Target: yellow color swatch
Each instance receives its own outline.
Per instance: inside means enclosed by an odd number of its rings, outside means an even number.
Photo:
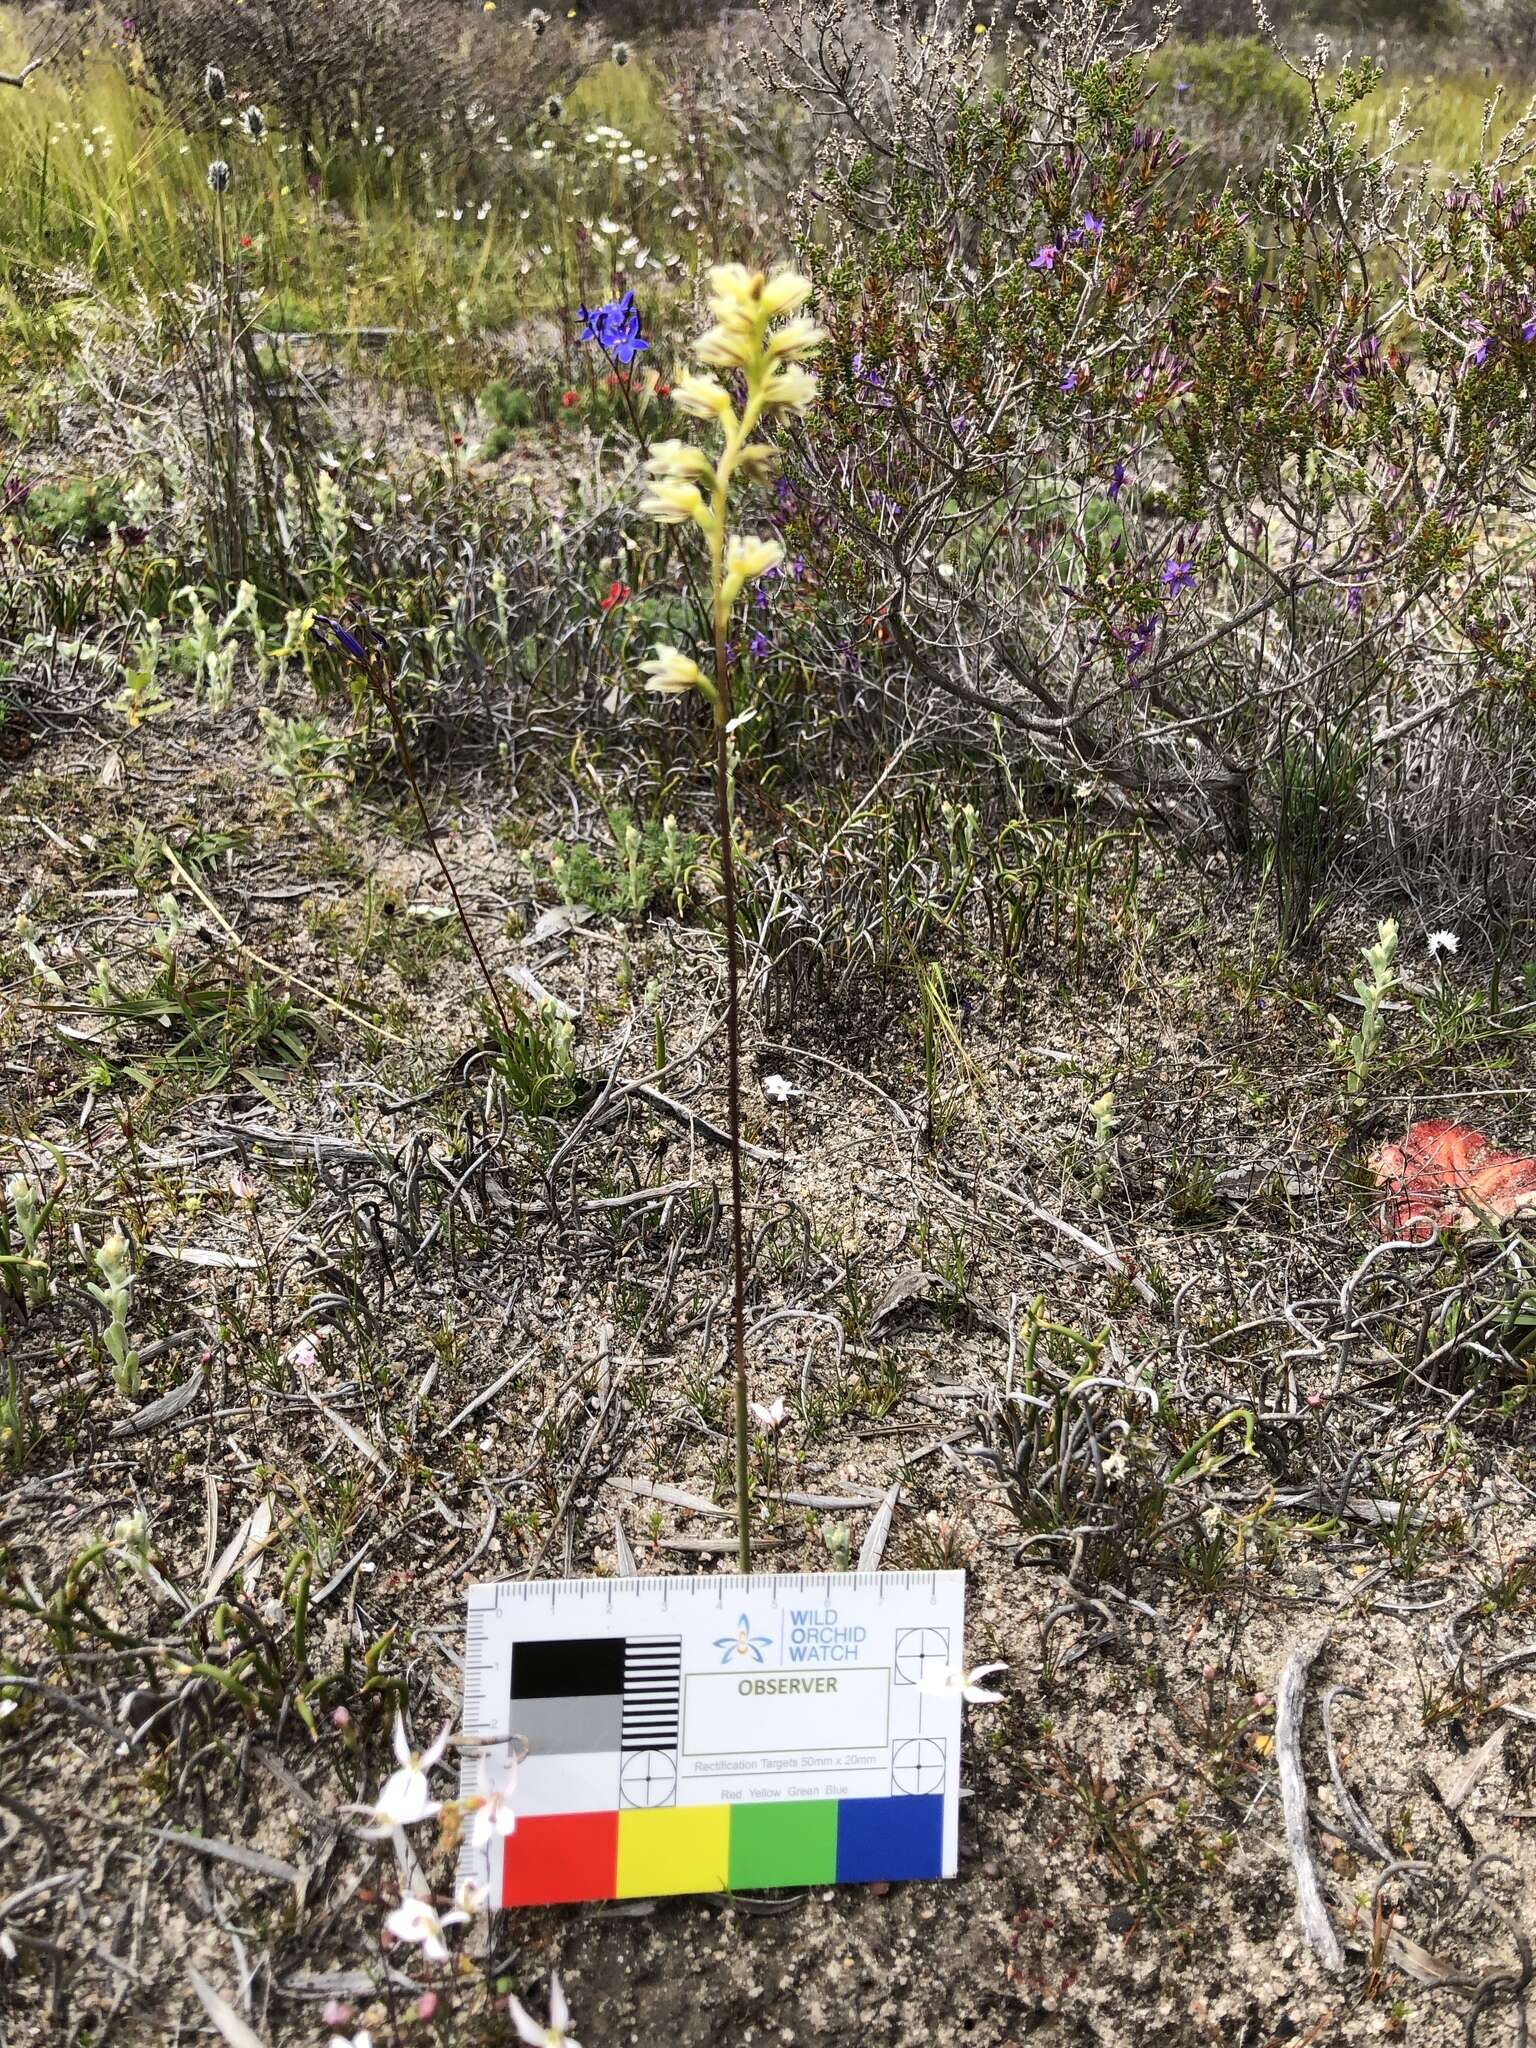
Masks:
[[[729,1806],[623,1810],[619,1813],[616,1897],[627,1898],[726,1890],[729,1876]]]

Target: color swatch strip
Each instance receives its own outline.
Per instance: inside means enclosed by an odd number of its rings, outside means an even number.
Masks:
[[[813,1884],[932,1879],[943,1876],[943,1796],[910,1795],[879,1798],[760,1803],[520,1816],[516,1830],[505,1842],[502,1904],[507,1907]]]

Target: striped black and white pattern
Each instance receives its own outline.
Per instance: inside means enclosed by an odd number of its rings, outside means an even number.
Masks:
[[[651,1749],[675,1750],[680,1738],[681,1671],[682,1651],[681,1637],[633,1637],[625,1640],[622,1710],[622,1749],[626,1752]]]

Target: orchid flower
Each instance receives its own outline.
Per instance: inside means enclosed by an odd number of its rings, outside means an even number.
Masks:
[[[493,1841],[504,1839],[515,1831],[517,1824],[509,1787],[496,1787],[476,1803],[470,1840],[476,1850],[488,1847]]]
[[[925,1672],[919,1681],[919,1690],[929,1695],[947,1698],[957,1695],[968,1704],[988,1704],[1000,1702],[1004,1695],[984,1688],[977,1682],[992,1673],[1008,1669],[1006,1663],[994,1662],[965,1671],[964,1667],[949,1667]]]
[[[520,2040],[530,2048],[581,2048],[569,2031],[570,2019],[569,2009],[558,1972],[552,1972],[549,1999],[550,2024],[546,2027],[539,2025],[514,1995],[509,2001],[509,2011]]]
[[[399,1768],[390,1775],[373,1805],[348,1808],[371,1815],[377,1825],[362,1832],[369,1839],[381,1839],[397,1826],[406,1827],[437,1816],[442,1802],[432,1800],[428,1774],[442,1758],[449,1738],[450,1724],[445,1724],[430,1746],[418,1755],[409,1750],[402,1717],[397,1713],[394,1728],[394,1749]]]
[[[449,1953],[444,1937],[447,1927],[468,1922],[471,1915],[457,1906],[440,1915],[426,1898],[411,1893],[386,1917],[386,1930],[399,1942],[421,1946],[426,1959],[433,1962],[447,1962]]]

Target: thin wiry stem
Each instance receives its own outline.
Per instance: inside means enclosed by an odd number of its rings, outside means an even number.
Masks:
[[[726,639],[727,611],[724,588],[724,558],[729,481],[742,431],[741,422],[731,423],[717,468],[714,496],[715,523],[710,542],[715,662],[715,775],[727,960],[727,1082],[733,1274],[732,1341],[735,1411],[735,1447],[739,1569],[744,1575],[751,1570],[748,1391],[745,1337],[746,1309],[745,1238],[742,1170],[740,1075],[739,952],[734,873],[733,812],[729,755],[732,694]]]

